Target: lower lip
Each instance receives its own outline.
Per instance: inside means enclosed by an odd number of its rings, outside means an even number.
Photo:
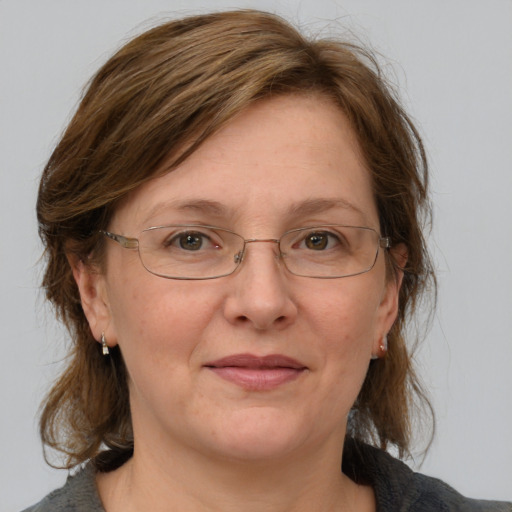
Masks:
[[[258,391],[264,391],[271,390],[296,379],[303,373],[304,369],[299,369],[284,367],[263,369],[259,368],[235,367],[209,367],[214,373],[223,379],[231,382],[247,390]]]

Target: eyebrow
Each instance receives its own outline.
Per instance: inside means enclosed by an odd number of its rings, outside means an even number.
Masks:
[[[162,211],[168,210],[172,210],[180,212],[193,211],[200,213],[217,217],[228,215],[228,208],[220,202],[204,199],[196,199],[194,200],[186,200],[184,201],[178,200],[158,203],[150,209],[146,217],[146,221]]]
[[[189,211],[215,217],[231,217],[233,213],[231,208],[217,201],[205,199],[179,200],[158,203],[150,209],[146,217],[146,222],[161,211],[172,210],[179,212],[184,212]],[[342,209],[349,210],[360,215],[366,222],[367,218],[363,211],[350,202],[341,198],[312,198],[294,203],[288,208],[288,215],[293,216],[305,216],[323,213],[335,209]]]
[[[347,200],[339,198],[312,198],[314,199],[309,199],[293,204],[289,209],[289,213],[292,215],[311,215],[325,212],[330,210],[339,208],[343,209],[350,210],[362,216],[365,221],[367,217],[363,211]]]

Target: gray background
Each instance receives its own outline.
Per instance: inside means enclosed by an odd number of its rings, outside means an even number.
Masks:
[[[469,496],[512,499],[512,437],[511,433],[512,355],[512,197],[512,2],[508,0],[424,0],[350,0],[258,1],[98,0],[78,1],[0,0],[0,237],[1,315],[0,397],[2,409],[0,424],[0,510],[18,510],[37,500],[64,480],[66,473],[49,469],[42,460],[35,416],[41,398],[64,355],[63,335],[46,306],[38,286],[41,270],[34,211],[38,175],[78,101],[82,85],[120,43],[163,18],[205,10],[232,7],[255,7],[277,12],[316,31],[326,27],[328,32],[349,29],[386,56],[386,68],[400,88],[406,105],[419,124],[431,159],[435,228],[430,241],[439,272],[440,293],[438,310],[431,330],[417,359],[437,413],[438,426],[435,442],[420,470],[444,479]]]

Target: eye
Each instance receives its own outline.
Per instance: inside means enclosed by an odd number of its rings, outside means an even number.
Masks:
[[[326,249],[330,248],[334,245],[339,244],[339,238],[332,233],[323,231],[324,232],[317,232],[309,233],[304,239],[304,243],[307,248],[313,250],[318,251],[322,251]]]
[[[187,233],[179,236],[177,240],[178,244],[182,249],[194,251],[199,250],[203,245],[203,235],[196,233]]]
[[[218,244],[214,243],[211,238],[207,235],[198,231],[188,231],[179,233],[171,237],[166,243],[167,246],[182,249],[186,251],[198,251],[202,249],[215,248],[219,248]]]

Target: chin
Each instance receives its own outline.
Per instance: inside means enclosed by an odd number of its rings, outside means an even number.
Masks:
[[[219,455],[234,460],[244,461],[261,462],[283,458],[288,456],[303,446],[309,436],[306,428],[301,428],[301,422],[290,418],[286,418],[282,410],[263,408],[257,410],[241,411],[224,420],[214,431],[215,444],[213,449]]]

